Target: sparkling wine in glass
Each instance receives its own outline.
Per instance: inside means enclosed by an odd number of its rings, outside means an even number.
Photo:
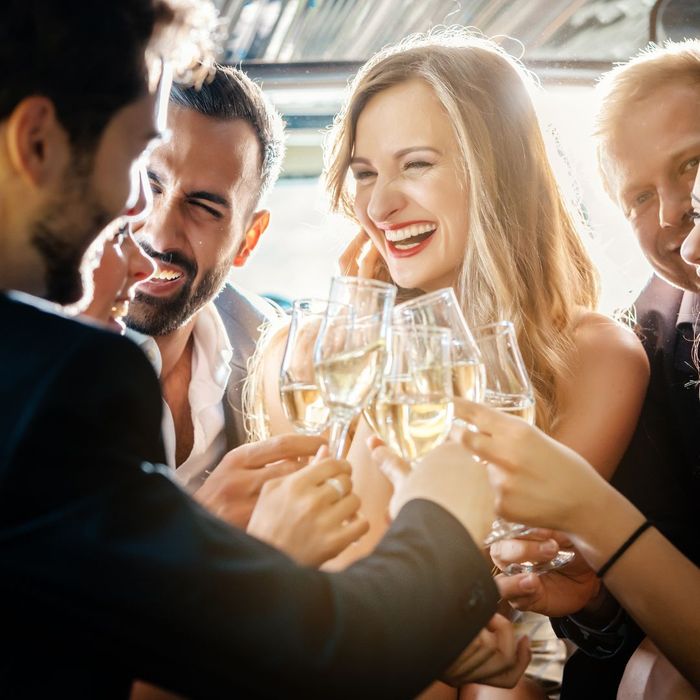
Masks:
[[[279,385],[280,396],[283,409],[288,419],[297,432],[308,435],[317,435],[323,432],[328,424],[329,410],[323,401],[317,382],[313,362],[313,351],[317,337],[328,308],[329,302],[319,299],[297,299],[293,304],[289,331],[280,370]],[[339,310],[342,305],[336,305]]]
[[[485,368],[486,382],[484,396],[484,403],[503,412],[514,415],[534,426],[536,416],[534,392],[521,355],[512,323],[505,321],[476,328],[475,336]],[[571,551],[561,550],[552,560],[543,564],[528,562],[512,564],[503,572],[508,575],[519,573],[539,573],[564,566],[576,555]],[[531,530],[528,526],[498,518],[493,524],[492,529],[484,542],[488,546],[501,539],[523,536]]]
[[[451,332],[446,328],[416,327],[410,326],[392,326],[390,337],[389,357],[378,393],[374,400],[372,413],[377,433],[389,447],[409,462],[413,462],[443,442],[450,431],[453,417],[451,348]]]
[[[459,303],[452,288],[445,288],[415,298],[396,306],[394,312],[394,323],[404,325],[440,327],[450,329],[452,337],[452,361],[453,395],[477,402],[482,402],[485,388],[484,368],[478,347],[461,310]]]
[[[375,395],[383,372],[386,356],[386,341],[396,290],[395,286],[371,279],[348,277],[337,277],[332,280],[328,306],[314,348],[313,359],[317,384],[324,402],[330,412],[329,420],[331,428],[330,449],[335,458],[340,458],[343,453],[349,425]]]

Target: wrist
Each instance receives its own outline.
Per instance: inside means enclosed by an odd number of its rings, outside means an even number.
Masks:
[[[569,616],[578,623],[593,628],[602,629],[611,623],[616,617],[620,610],[620,606],[616,599],[612,596],[601,582],[598,582],[598,592],[578,611]]]
[[[643,521],[644,517],[639,510],[607,482],[603,482],[603,486],[595,501],[591,502],[591,508],[581,517],[577,517],[571,528],[570,534],[572,541],[590,566],[597,572],[622,543]]]

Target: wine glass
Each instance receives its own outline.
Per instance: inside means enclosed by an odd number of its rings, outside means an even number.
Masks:
[[[304,298],[293,302],[291,320],[280,371],[279,389],[282,406],[287,417],[296,432],[308,435],[317,435],[322,433],[328,425],[329,411],[322,398],[317,382],[312,359],[314,346],[321,326],[330,304],[334,305],[336,314],[342,305],[319,299]]]
[[[501,411],[517,416],[532,425],[535,421],[535,396],[518,345],[516,335],[512,323],[505,321],[480,327],[474,331],[485,369],[486,382],[484,396],[484,403]],[[572,551],[561,550],[551,561],[541,564],[526,562],[510,565],[503,571],[508,575],[519,573],[539,573],[563,566],[572,560],[575,555]],[[510,522],[498,517],[494,522],[491,530],[484,543],[488,546],[501,539],[522,536],[530,532],[531,528],[523,524]]]
[[[331,427],[330,450],[334,458],[342,458],[349,425],[376,393],[384,367],[386,355],[385,345],[396,289],[393,285],[371,279],[351,277],[335,277],[332,281],[329,296],[329,304],[320,329],[314,349],[313,358],[317,382],[324,402],[330,411],[329,422]]]
[[[451,332],[445,328],[402,326],[393,325],[391,329],[387,363],[380,387],[372,405],[371,414],[376,432],[390,448],[412,463],[445,440],[450,430],[453,416],[451,347]]]
[[[485,384],[484,369],[479,350],[462,312],[455,294],[452,288],[444,288],[397,305],[394,311],[394,323],[432,326],[450,329],[452,337],[452,358],[453,392],[455,396],[478,402],[482,402]]]

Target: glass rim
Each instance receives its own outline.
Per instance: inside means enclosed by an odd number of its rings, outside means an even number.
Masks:
[[[304,297],[293,300],[292,305],[292,311],[303,310],[310,314],[316,314],[321,315],[325,314],[329,306],[348,307],[348,309],[350,305],[343,302],[330,300],[319,297]],[[317,311],[308,310],[303,308],[303,305],[309,305],[312,304],[318,304],[324,306],[323,310]]]
[[[390,334],[406,335],[439,336],[446,337],[451,343],[453,336],[452,330],[449,327],[443,326],[417,325],[419,326],[407,326],[400,324],[390,324]]]
[[[354,276],[346,276],[341,275],[332,277],[331,282],[331,287],[336,281],[346,283],[352,282],[355,286],[373,288],[388,291],[393,291],[396,295],[396,285],[371,278],[358,277]]]
[[[447,297],[455,302],[459,308],[459,303],[453,288],[451,287],[445,287],[402,302],[394,307],[394,312],[400,312],[407,309],[411,309],[425,304],[442,297]]]

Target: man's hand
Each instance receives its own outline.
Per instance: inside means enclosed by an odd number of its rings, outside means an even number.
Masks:
[[[446,671],[440,679],[455,687],[470,683],[480,683],[498,687],[509,688],[514,687],[524,672],[530,660],[529,638],[525,637],[516,642],[513,625],[504,617],[496,613],[487,625]]]
[[[323,447],[312,463],[300,469],[294,474],[270,480],[265,484],[248,526],[248,533],[282,550],[301,564],[317,566],[334,557],[369,530],[368,521],[357,512],[361,501],[352,491],[351,468],[348,461],[329,459],[327,447]]]
[[[226,454],[207,480],[194,495],[195,499],[216,516],[235,526],[245,529],[248,523],[264,484],[270,480],[295,472],[307,463],[308,459],[314,455],[325,442],[324,438],[292,434],[286,434],[266,440],[240,446]]]
[[[500,575],[495,578],[502,597],[516,610],[528,610],[552,617],[558,617],[578,612],[598,595],[600,588],[600,582],[582,556],[578,555],[564,567],[541,574],[520,574],[512,576]],[[568,544],[565,536],[558,532],[541,530],[532,533],[541,539],[513,539],[500,541],[491,546],[491,556],[495,564],[503,571],[509,564],[526,561],[545,562],[554,557],[562,544]]]

